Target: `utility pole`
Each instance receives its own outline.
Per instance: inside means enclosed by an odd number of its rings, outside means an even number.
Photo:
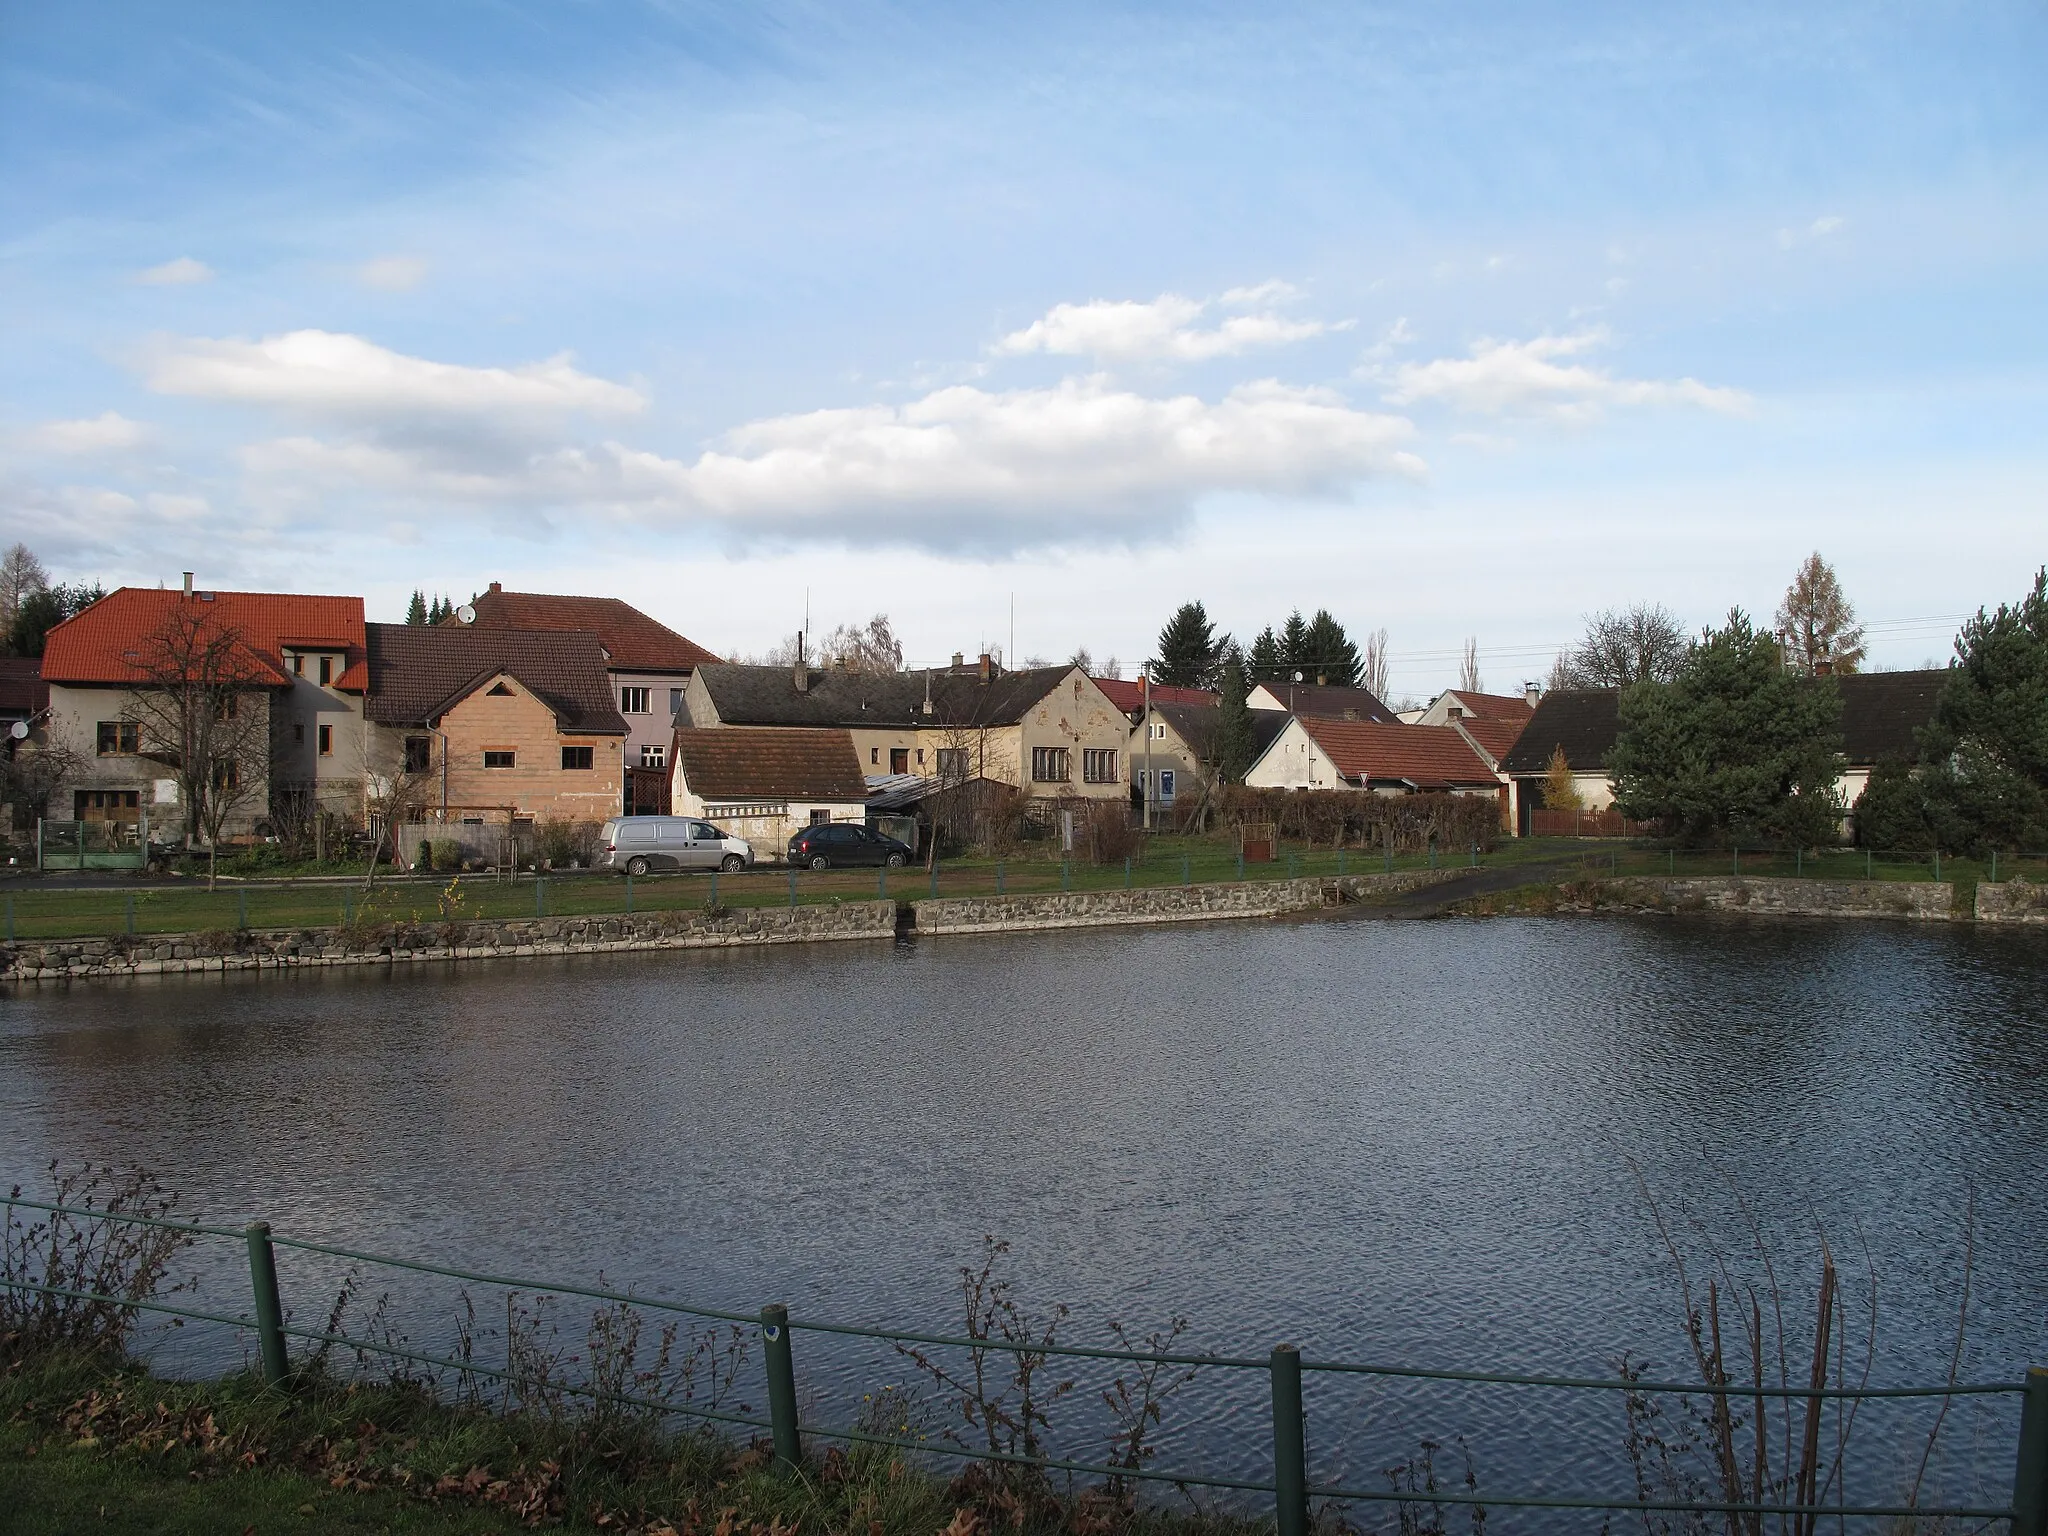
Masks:
[[[1152,765],[1152,704],[1150,688],[1150,664],[1148,660],[1141,667],[1141,687],[1143,698],[1144,754],[1143,785],[1143,827],[1148,833],[1153,827],[1154,787]]]

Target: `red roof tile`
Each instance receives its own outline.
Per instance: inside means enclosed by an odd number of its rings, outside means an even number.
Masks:
[[[1468,718],[1459,722],[1498,763],[1513,747],[1533,717],[1533,711],[1530,716],[1517,720],[1478,718]]]
[[[1128,715],[1136,715],[1144,709],[1143,693],[1139,681],[1093,677],[1093,681],[1114,706]],[[1214,705],[1220,704],[1220,695],[1215,692],[1175,685],[1153,684],[1151,688],[1153,704]]]
[[[361,691],[367,683],[364,607],[361,597],[200,590],[188,598],[179,590],[123,587],[48,631],[43,659],[43,679],[58,684],[125,684],[139,680],[130,656],[182,603],[194,603],[212,623],[236,630],[271,681],[280,686],[290,682],[283,657],[284,648],[323,649],[343,654],[344,669],[333,685],[344,691]]]
[[[610,656],[614,670],[687,671],[701,664],[718,662],[723,659],[618,598],[507,592],[496,584],[475,600],[476,626],[495,629],[584,631],[596,634]]]
[[[1299,721],[1342,776],[1373,782],[1406,782],[1425,789],[1497,783],[1498,779],[1456,729],[1357,721],[1325,716],[1298,716]]]
[[[1525,724],[1534,715],[1534,708],[1523,694],[1506,696],[1451,689],[1451,696],[1465,704],[1468,718],[1509,721]]]
[[[868,790],[849,730],[790,727],[747,727],[681,728],[675,734],[675,768],[689,790],[705,800],[804,799],[859,803],[865,801]]]

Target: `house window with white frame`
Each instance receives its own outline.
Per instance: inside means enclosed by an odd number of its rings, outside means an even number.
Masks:
[[[1071,778],[1070,753],[1067,747],[1033,747],[1032,752],[1032,779],[1036,782],[1069,782]]]
[[[650,689],[645,686],[627,686],[620,689],[621,712],[625,714],[645,714],[650,712]]]
[[[1118,763],[1119,753],[1113,749],[1083,749],[1083,782],[1097,784],[1118,782]]]
[[[651,769],[659,769],[665,766],[665,746],[661,744],[644,744],[641,749],[641,767]]]

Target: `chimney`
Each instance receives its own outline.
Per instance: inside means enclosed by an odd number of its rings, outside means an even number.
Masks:
[[[190,570],[183,572],[183,596],[189,600],[193,593],[194,573]]]
[[[991,680],[993,666],[991,654],[984,652],[978,656],[978,677],[983,684]]]
[[[1813,676],[1827,676],[1832,675],[1835,669],[1832,659],[1828,657],[1820,657],[1815,660],[1813,668]]]
[[[1538,704],[1541,694],[1541,688],[1539,684],[1532,682],[1525,682],[1525,691],[1524,695],[1526,704],[1533,710]]]
[[[503,593],[502,583],[495,580],[489,583],[489,591],[492,593]]]
[[[793,683],[796,691],[800,694],[808,692],[809,670],[805,655],[805,635],[800,631],[797,635],[796,657],[793,668]]]
[[[964,669],[964,654],[960,652],[952,653],[951,668],[956,674]]]

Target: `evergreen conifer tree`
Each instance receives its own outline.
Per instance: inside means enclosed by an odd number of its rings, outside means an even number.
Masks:
[[[1334,687],[1357,687],[1362,666],[1356,646],[1351,642],[1342,625],[1325,609],[1319,609],[1307,627],[1304,638],[1304,661],[1301,667],[1307,680]]]
[[[1249,678],[1253,685],[1282,681],[1287,671],[1286,660],[1274,631],[1269,624],[1256,638],[1247,659]]]
[[[1159,684],[1204,689],[1211,685],[1219,653],[1218,641],[1203,604],[1198,601],[1182,604],[1160,633],[1153,677]]]
[[[1227,648],[1218,665],[1221,698],[1213,752],[1213,767],[1218,780],[1225,783],[1240,783],[1251,764],[1253,748],[1253,722],[1247,700],[1250,687],[1245,659],[1236,645]]]
[[[1280,658],[1289,681],[1294,671],[1301,671],[1305,682],[1313,682],[1309,652],[1310,644],[1308,626],[1297,608],[1289,617],[1279,633]]]
[[[416,588],[411,597],[405,620],[407,626],[426,626],[429,622],[429,617],[426,598],[422,590]]]

